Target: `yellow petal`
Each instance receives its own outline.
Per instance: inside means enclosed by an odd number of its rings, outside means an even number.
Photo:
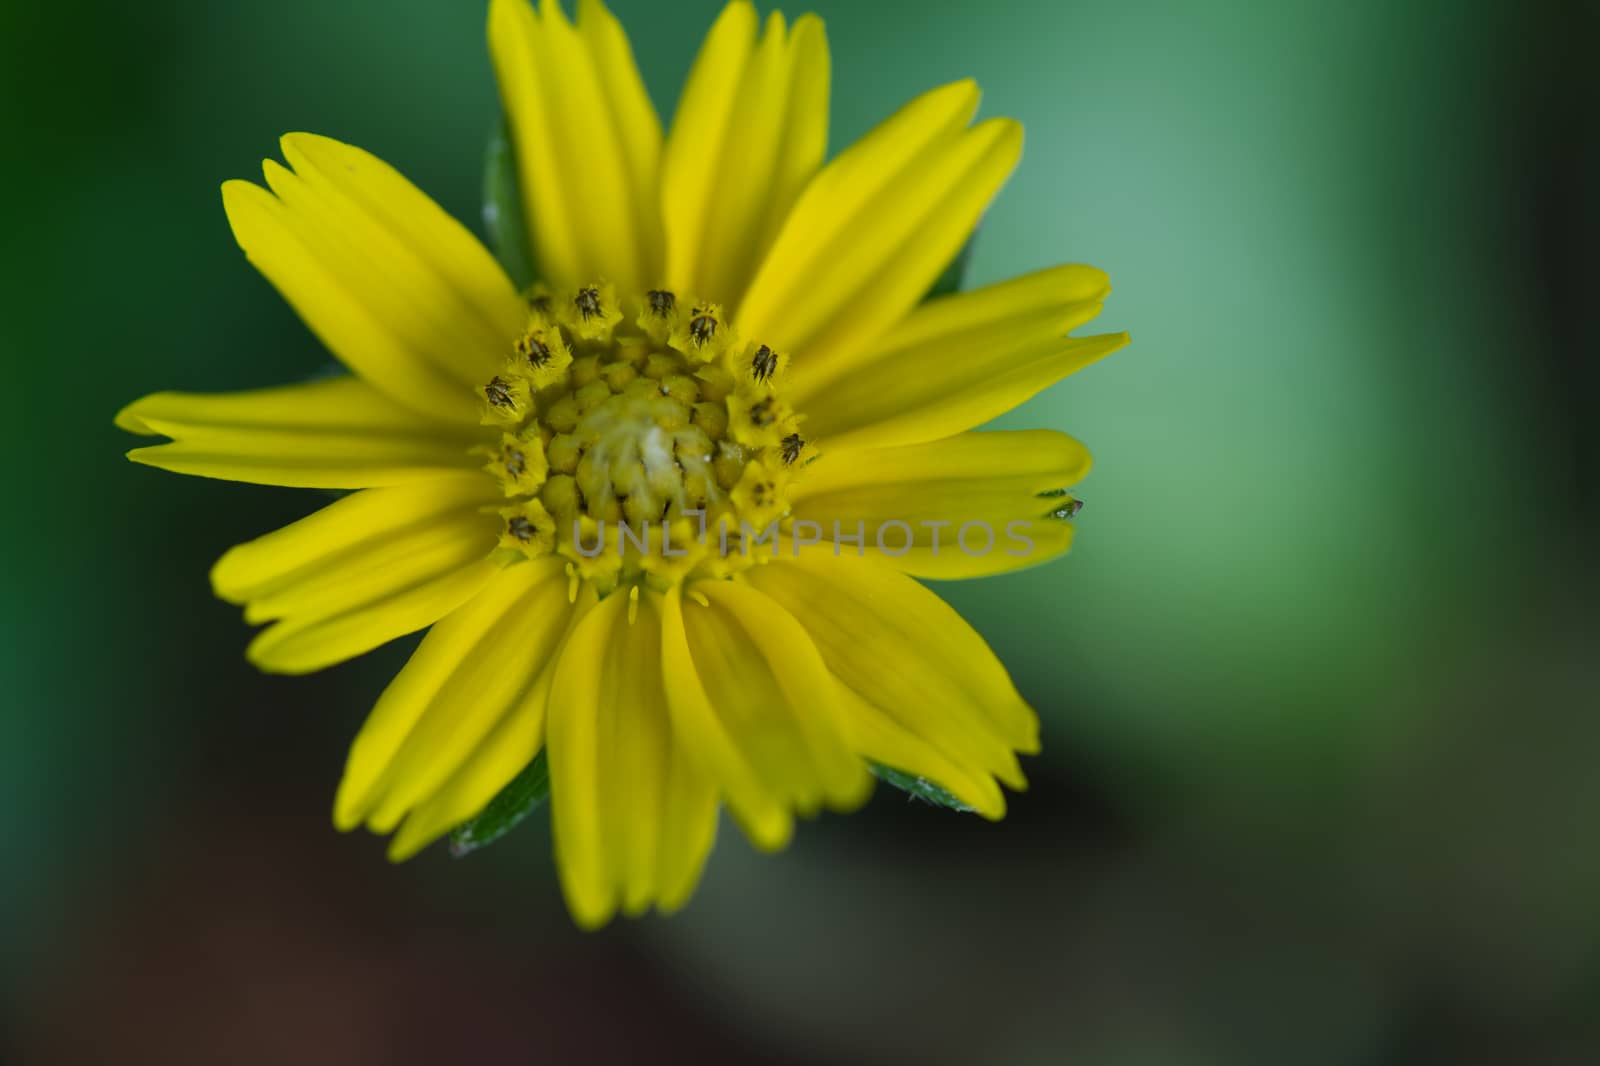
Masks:
[[[1042,563],[1068,549],[1073,526],[1048,514],[1059,506],[1059,500],[1041,495],[1070,487],[1087,473],[1091,459],[1082,444],[1057,431],[972,432],[925,444],[837,453],[825,449],[792,489],[795,544],[820,538],[821,544],[800,550],[831,555],[837,552],[861,555],[917,576],[941,579],[967,578],[1010,571]],[[801,538],[802,523],[815,524]]]
[[[273,193],[245,181],[224,183],[224,205],[240,247],[338,358],[389,397],[428,417],[476,423],[478,408],[474,388],[493,374],[523,323],[525,311],[511,283],[476,238],[394,170],[367,152],[309,133],[284,136],[281,146],[293,172],[269,160],[263,166]]]
[[[340,661],[435,622],[475,593],[497,568],[489,558],[498,534],[498,519],[480,512],[496,486],[476,473],[360,491],[282,529],[228,551],[212,570],[213,587],[221,598],[246,605],[246,619],[255,622],[281,620],[256,637],[247,654],[261,669],[300,674]]]
[[[525,697],[512,706],[466,760],[436,793],[413,810],[391,840],[389,859],[403,862],[445,833],[478,814],[535,758],[543,744],[548,696],[562,646],[596,600],[591,586],[583,585],[576,601],[565,607],[563,634],[556,648],[546,657]]]
[[[167,436],[173,442],[132,450],[128,457],[140,463],[179,473],[261,484],[323,488],[363,488],[412,481],[475,465],[479,461],[468,453],[478,434],[421,418],[355,377],[342,377],[305,384],[225,394],[156,393],[119,411],[115,424],[132,433]]]
[[[808,431],[832,450],[931,441],[972,428],[1018,405],[1052,383],[1128,343],[1126,333],[1071,339],[1065,334],[1096,316],[1111,288],[1103,272],[1082,266],[1060,266],[969,292],[939,298],[922,305],[829,380],[817,374],[795,376],[796,400],[809,411]]]
[[[927,740],[915,734],[841,682],[839,699],[851,726],[852,737],[860,754],[873,762],[931,781],[947,790],[987,819],[998,820],[1004,816],[1006,806],[1003,794],[991,776],[980,766],[948,756]]]
[[[781,13],[772,12],[758,41],[754,6],[738,0],[727,7],[708,35],[680,99],[664,161],[662,207],[667,238],[667,275],[669,284],[730,306],[737,305],[755,268],[803,188],[821,164],[827,146],[829,58],[823,23],[813,15],[803,16],[788,33]]]
[[[580,9],[580,25],[573,27],[557,2],[546,2],[538,13],[526,0],[492,0],[489,19],[489,38],[536,257],[546,282],[559,289],[575,288],[605,277],[624,291],[641,291],[661,270],[660,225],[655,198],[660,160],[661,133],[621,27],[598,0],[588,0]]]
[[[836,369],[910,311],[970,234],[983,210],[1015,164],[1021,149],[1021,127],[1009,120],[991,120],[966,130],[979,96],[973,83],[963,82],[937,89],[914,101],[824,168],[804,191],[765,258],[738,313],[742,329],[753,338],[795,352],[795,374],[826,382]]]
[[[680,96],[663,162],[661,203],[667,243],[667,271],[670,284],[687,288],[701,274],[702,242],[715,206],[712,195],[717,183],[717,170],[738,100],[737,94],[754,46],[758,20],[754,5],[743,0],[729,2],[707,35]]]
[[[658,197],[663,141],[661,123],[645,87],[623,26],[600,0],[579,0],[577,28],[589,50],[614,129],[623,153],[630,200],[637,220],[642,262],[647,270],[659,270],[663,252]]]
[[[803,816],[813,814],[822,806],[844,810],[861,803],[870,789],[870,777],[851,749],[835,688],[806,630],[767,597],[740,583],[707,580],[694,586],[708,606],[691,600],[682,605],[684,626],[694,668],[723,727],[763,785]]]
[[[618,907],[635,916],[657,901],[667,909],[680,905],[692,888],[711,843],[715,796],[709,782],[677,748],[662,685],[659,597],[618,592],[605,600],[582,621],[561,653],[550,697],[549,743],[552,811],[558,862],[573,918],[588,928],[605,923]]]
[[[660,670],[659,626],[651,602],[653,597],[645,596],[614,622],[605,670],[611,678],[607,700],[601,711],[601,752],[598,773],[603,784],[604,834],[612,852],[612,863],[624,912],[632,917],[643,913],[658,894],[657,875],[660,865],[661,830],[672,741]]]
[[[714,843],[717,818],[717,796],[710,777],[701,771],[685,746],[675,738],[666,772],[665,792],[661,814],[658,868],[655,875],[658,909],[664,913],[675,911],[685,903],[698,883],[705,861]]]
[[[406,666],[385,691],[354,744],[336,803],[336,822],[343,826],[364,818],[376,832],[389,832],[412,809],[434,795],[511,709],[526,698],[564,633],[569,608],[566,569],[559,560],[549,558],[507,567],[477,595],[434,625]]]
[[[1038,722],[985,642],[952,608],[911,578],[886,567],[850,556],[804,554],[750,570],[747,580],[790,612],[810,634],[831,670],[841,682],[960,765],[981,767],[1015,788],[1024,783],[1013,751],[1037,751]]]
[[[626,622],[626,596],[612,595],[587,614],[564,646],[553,680],[547,728],[551,781],[551,811],[558,870],[571,913],[580,926],[594,929],[606,923],[618,908],[617,874],[606,835],[605,788],[609,782],[601,761],[610,756],[601,739],[611,739],[610,722],[601,723],[616,710],[608,698],[619,679],[610,675],[612,634],[619,621]]]
[[[684,625],[681,586],[674,586],[662,599],[662,655],[665,685],[674,732],[705,775],[715,780],[746,835],[761,850],[774,851],[786,846],[792,833],[792,818],[783,800],[763,782],[739,748],[713,706],[696,669]]]

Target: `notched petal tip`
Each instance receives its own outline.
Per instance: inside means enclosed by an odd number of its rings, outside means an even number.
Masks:
[[[248,662],[264,673],[286,676],[300,676],[316,672],[331,664],[319,658],[305,658],[303,648],[299,659],[281,652],[285,637],[277,631],[283,628],[281,623],[270,626],[256,636],[246,648],[245,655]]]
[[[170,441],[159,444],[150,445],[125,451],[125,458],[136,464],[159,470],[180,473],[187,472],[171,461],[170,446],[175,442]],[[155,435],[160,431],[146,430],[148,434]]]
[[[799,36],[802,32],[808,34],[814,33],[826,36],[826,23],[822,17],[814,12],[806,12],[797,18],[791,28],[791,38]]]
[[[153,393],[126,405],[116,413],[113,420],[116,427],[125,431],[144,436],[162,435],[159,430],[151,428],[145,420],[145,415],[149,409],[171,393]],[[130,451],[129,458],[134,455]]]

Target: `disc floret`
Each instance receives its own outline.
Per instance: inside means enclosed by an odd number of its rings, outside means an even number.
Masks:
[[[571,293],[531,292],[528,322],[498,373],[482,386],[483,422],[502,429],[499,444],[485,449],[487,472],[498,480],[508,498],[500,546],[520,556],[561,555],[576,581],[588,581],[603,595],[621,585],[643,582],[662,588],[696,576],[724,576],[756,560],[765,529],[783,520],[788,511],[786,487],[811,455],[787,396],[787,357],[768,344],[744,341],[721,306],[659,287],[624,303],[611,285],[597,281]]]

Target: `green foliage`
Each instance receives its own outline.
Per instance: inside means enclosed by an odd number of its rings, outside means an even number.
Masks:
[[[531,763],[498,794],[479,815],[450,832],[450,847],[453,855],[460,857],[496,841],[517,825],[549,797],[550,781],[545,751],[541,750]]]
[[[882,765],[872,763],[872,771],[880,780],[930,804],[962,812],[970,812],[974,809],[935,782]]]
[[[525,288],[537,279],[537,269],[531,248],[514,153],[511,149],[508,128],[503,119],[491,133],[485,157],[484,198],[483,212],[489,247],[518,288]]]

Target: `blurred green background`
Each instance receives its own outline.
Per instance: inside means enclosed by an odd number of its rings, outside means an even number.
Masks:
[[[496,108],[478,0],[53,5],[5,0],[0,9],[5,222],[0,229],[0,350],[5,356],[4,688],[0,700],[0,1061],[30,1063],[746,1062],[1194,1064],[1591,1063],[1600,1059],[1600,737],[1587,468],[1593,327],[1578,312],[1595,172],[1576,60],[1579,36],[1561,10],[1489,3],[817,2],[833,41],[835,150],[922,88],[970,74],[985,87],[985,113],[1018,116],[1029,130],[1024,164],[989,215],[972,266],[976,283],[1067,260],[1107,268],[1117,289],[1099,326],[1133,331],[1134,345],[1005,417],[1003,425],[1065,428],[1096,453],[1074,553],[1046,569],[941,589],[992,641],[1046,722],[1046,746],[1009,821],[994,827],[880,792],[864,814],[809,824],[784,856],[758,859],[728,826],[688,911],[578,936],[560,906],[543,818],[487,852],[456,862],[440,849],[391,869],[374,839],[335,836],[327,812],[347,744],[405,646],[307,679],[261,677],[243,662],[246,626],[208,593],[207,568],[223,550],[317,507],[318,495],[184,479],[127,464],[112,413],[150,390],[227,390],[305,378],[328,357],[233,245],[216,188],[226,177],[254,177],[282,131],[306,128],[368,147],[476,226],[482,151]],[[614,0],[664,114],[718,3]]]

